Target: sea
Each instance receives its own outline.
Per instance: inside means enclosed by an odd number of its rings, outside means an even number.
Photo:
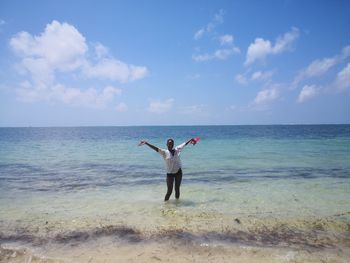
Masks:
[[[125,127],[42,127],[0,128],[0,262],[196,262],[350,262],[350,125],[236,125],[230,126],[147,126]],[[187,145],[180,154],[183,173],[180,199],[176,200],[174,194],[165,203],[166,183],[165,163],[160,154],[145,145],[138,146],[139,140],[145,140],[158,147],[166,148],[166,139],[173,138],[176,146],[194,137],[202,138],[196,145]]]

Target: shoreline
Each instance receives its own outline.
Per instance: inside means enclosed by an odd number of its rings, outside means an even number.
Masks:
[[[246,262],[250,263],[263,262],[343,262],[350,259],[350,224],[345,220],[342,226],[338,226],[333,229],[320,220],[312,223],[314,227],[307,230],[284,223],[275,226],[259,225],[244,226],[245,220],[238,220],[230,227],[221,226],[221,232],[213,229],[195,231],[187,229],[183,224],[176,226],[170,226],[156,231],[150,229],[146,231],[125,225],[109,225],[82,230],[77,229],[58,233],[48,231],[44,233],[38,230],[31,232],[20,228],[18,235],[6,235],[0,232],[0,263],[25,262],[153,262],[167,261],[183,263],[188,262]]]
[[[281,262],[308,262],[312,263],[321,262],[345,262],[350,259],[350,251],[349,247],[339,248],[296,248],[268,246],[250,246],[237,244],[229,245],[225,243],[209,244],[207,243],[195,244],[184,243],[180,240],[176,242],[139,242],[135,243],[112,241],[108,238],[101,239],[73,245],[63,244],[60,246],[51,246],[46,248],[30,247],[22,245],[6,244],[0,246],[0,263],[29,262],[55,263],[72,262],[137,262],[175,262],[179,263],[192,262],[213,262],[217,263],[226,262],[268,263]]]

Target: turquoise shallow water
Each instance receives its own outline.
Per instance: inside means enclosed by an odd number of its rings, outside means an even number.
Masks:
[[[350,214],[350,125],[284,125],[278,126],[192,126],[164,127],[90,127],[68,128],[0,128],[0,242],[16,241],[37,243],[85,240],[86,235],[92,238],[111,235],[129,240],[131,236],[137,239],[148,239],[157,240],[162,236],[179,238],[178,231],[190,233],[179,237],[194,239],[265,245],[282,244],[304,246],[340,246],[349,244]],[[166,191],[164,163],[160,155],[145,146],[137,147],[140,138],[165,149],[166,138],[173,137],[176,145],[196,135],[202,138],[196,146],[188,145],[181,155],[184,173],[181,191],[181,199],[177,202],[172,195],[170,202],[164,204],[163,199]],[[299,238],[301,233],[306,239]]]

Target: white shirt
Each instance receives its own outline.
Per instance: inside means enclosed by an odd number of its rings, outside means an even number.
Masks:
[[[186,143],[183,143],[175,147],[174,155],[172,155],[170,151],[167,148],[166,150],[164,149],[158,148],[158,151],[164,159],[165,160],[166,168],[166,172],[169,173],[173,174],[178,172],[178,171],[182,166],[180,158],[180,153],[184,147],[185,147]]]

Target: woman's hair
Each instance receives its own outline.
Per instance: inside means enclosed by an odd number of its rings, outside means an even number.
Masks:
[[[170,137],[167,141],[167,144],[170,140],[173,144],[174,142],[175,141],[171,138]]]

